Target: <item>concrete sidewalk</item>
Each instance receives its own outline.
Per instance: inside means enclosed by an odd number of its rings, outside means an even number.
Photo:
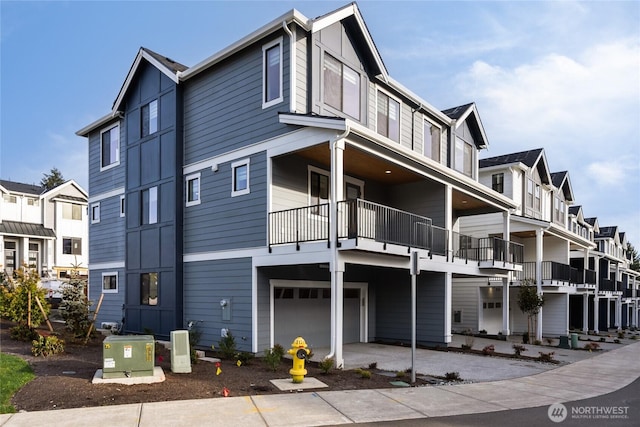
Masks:
[[[305,426],[346,424],[446,416],[542,406],[594,397],[620,389],[640,377],[638,358],[640,343],[633,343],[583,360],[530,376],[479,383],[428,387],[342,391],[327,391],[163,402],[45,411],[0,415],[0,425],[8,427],[27,426],[82,426],[97,423],[125,427],[210,425],[215,426]]]

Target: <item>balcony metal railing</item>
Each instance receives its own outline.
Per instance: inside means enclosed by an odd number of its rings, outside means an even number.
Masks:
[[[269,248],[273,245],[295,243],[298,250],[300,243],[305,242],[327,240],[329,243],[329,204],[317,205],[274,212],[269,213]]]
[[[461,234],[456,232],[452,232],[453,257],[466,260],[472,260],[480,262],[489,261],[496,263],[522,264],[523,256],[523,245],[517,243],[506,241],[497,237],[475,238]]]
[[[630,298],[634,297],[633,293],[633,289],[627,288],[628,289],[624,289],[623,296],[626,298]]]
[[[594,285],[597,283],[596,276],[596,272],[593,270],[585,269],[584,272],[584,282],[585,284]]]
[[[601,279],[599,285],[598,290],[601,291],[616,291],[616,282],[612,280],[608,279]]]
[[[541,272],[541,280],[546,281],[558,281],[568,283],[578,283],[573,281],[577,276],[573,273],[572,275],[572,271],[577,269],[572,269],[569,265],[551,261],[542,261]],[[534,284],[536,280],[536,262],[524,262],[522,272],[514,272],[514,279],[519,281],[526,280],[531,280]]]

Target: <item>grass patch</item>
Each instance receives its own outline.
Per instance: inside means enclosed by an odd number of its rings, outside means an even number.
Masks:
[[[35,376],[32,370],[26,362],[20,358],[2,353],[0,353],[0,413],[15,413],[15,408],[10,404],[10,400],[14,393],[18,391],[21,387],[33,379]]]

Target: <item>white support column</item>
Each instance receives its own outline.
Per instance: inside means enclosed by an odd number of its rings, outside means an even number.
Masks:
[[[502,278],[503,291],[502,312],[502,332],[504,336],[510,336],[509,308],[510,290],[510,282],[509,278]],[[510,211],[503,212],[503,240],[510,241]],[[508,252],[509,248],[507,245],[505,259],[510,260],[511,258]]]
[[[611,299],[607,297],[607,319],[606,323],[607,329],[609,329],[611,325],[610,326],[611,312]]]
[[[536,229],[536,271],[535,275],[536,279],[536,284],[538,295],[543,296],[542,285],[542,269],[543,247],[543,240],[544,230],[540,229]],[[542,340],[542,324],[543,310],[544,309],[540,308],[537,318],[536,329],[536,333],[535,335],[537,340]]]
[[[622,331],[622,298],[623,297],[619,296],[615,298],[615,325],[614,325],[618,331]]]
[[[343,311],[344,303],[344,283],[343,279],[344,271],[344,266],[337,266],[334,270],[333,275],[336,283],[335,290],[336,313],[335,350],[335,364],[336,368],[341,369],[344,367],[343,346],[343,335],[344,315]]]
[[[589,295],[590,294],[587,293],[583,294],[583,325],[582,330],[584,334],[588,334],[588,330],[589,308],[588,302],[589,298]]]
[[[29,247],[29,237],[25,237],[21,239],[21,248],[20,259],[18,260],[16,268],[21,267],[28,264],[29,256],[28,257]]]
[[[445,185],[445,198],[444,227],[446,231],[447,255],[449,260],[453,256],[452,247],[452,237],[453,219],[452,196],[452,187],[449,185]]]
[[[330,142],[331,158],[331,190],[329,206],[330,210],[330,236],[329,236],[331,247],[331,291],[332,316],[331,320],[332,340],[332,350],[330,356],[334,356],[336,368],[342,369],[344,365],[343,352],[343,327],[344,321],[343,314],[344,302],[343,298],[344,284],[343,280],[344,266],[340,259],[340,253],[338,250],[338,231],[337,227],[338,219],[338,212],[337,203],[343,199],[344,187],[344,172],[343,157],[345,146],[344,134]]]
[[[444,314],[444,342],[448,344],[452,341],[451,325],[452,311],[452,272],[445,272],[445,288],[444,303],[445,307]]]
[[[599,307],[599,287],[600,285],[599,260],[595,255],[594,258],[594,267],[596,274],[596,287],[594,297],[594,333],[599,334],[599,320],[600,316]]]

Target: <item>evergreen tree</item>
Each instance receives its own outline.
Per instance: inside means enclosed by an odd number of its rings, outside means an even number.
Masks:
[[[71,331],[76,337],[83,337],[87,332],[91,324],[90,315],[90,309],[92,302],[88,300],[86,293],[86,281],[80,278],[78,271],[74,268],[71,272],[71,277],[68,283],[62,286],[62,301],[60,305],[60,313],[65,321],[67,330]]]
[[[632,244],[628,242],[627,245],[627,253],[630,260],[630,264],[629,268],[635,271],[640,272],[640,256],[637,251]]]
[[[48,191],[64,183],[65,180],[60,170],[53,166],[49,174],[43,174],[43,177],[40,183],[42,187],[44,187],[45,191]]]

